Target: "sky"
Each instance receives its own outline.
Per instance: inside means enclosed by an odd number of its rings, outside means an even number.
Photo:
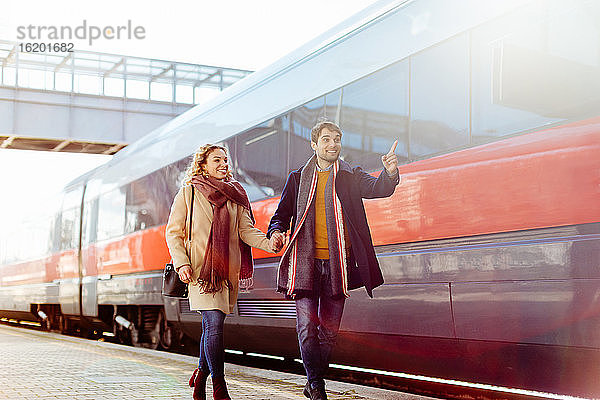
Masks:
[[[258,70],[274,62],[315,37],[375,2],[374,0],[305,0],[301,1],[257,0],[252,1],[224,0],[217,2],[182,0],[154,3],[139,0],[91,2],[64,0],[24,1],[10,0],[1,4],[0,21],[0,40],[18,41],[19,26],[26,33],[29,26],[69,26],[74,29],[79,26],[106,28],[126,25],[131,21],[132,30],[138,26],[140,39],[122,37],[113,39],[83,40],[73,40],[76,49],[243,69]],[[44,205],[46,199],[58,192],[70,180],[109,160],[111,156],[0,149],[0,186],[3,194],[0,198],[0,234]]]

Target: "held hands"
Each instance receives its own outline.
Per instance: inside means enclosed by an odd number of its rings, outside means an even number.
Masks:
[[[274,231],[271,236],[270,241],[270,246],[272,250],[273,253],[278,253],[284,246],[287,240],[287,236],[282,233],[278,231]]]
[[[395,176],[398,172],[397,167],[398,169],[398,160],[395,151],[396,147],[398,143],[398,140],[395,140],[390,149],[388,153],[382,156],[382,163],[389,176]]]
[[[178,274],[181,281],[185,283],[190,283],[192,278],[192,268],[188,265],[184,266],[183,266],[178,269]]]

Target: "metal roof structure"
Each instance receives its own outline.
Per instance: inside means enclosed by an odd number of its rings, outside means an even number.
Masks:
[[[0,123],[0,148],[14,148],[113,154],[141,135],[137,128],[135,135],[128,134],[123,127],[120,137],[109,134],[105,141],[102,137],[78,137],[81,130],[79,126],[44,135],[42,126],[27,130],[24,126],[30,124],[21,122],[14,115],[20,105],[29,104],[27,111],[31,114],[31,104],[41,103],[45,110],[52,107],[87,108],[89,114],[93,98],[102,99],[98,107],[104,111],[122,111],[123,126],[129,125],[125,118],[131,113],[152,115],[152,123],[141,125],[144,134],[196,104],[202,103],[251,73],[252,71],[208,65],[202,65],[95,52],[52,48],[47,44],[41,43],[34,49],[25,44],[0,40],[0,113],[12,118],[12,123]]]

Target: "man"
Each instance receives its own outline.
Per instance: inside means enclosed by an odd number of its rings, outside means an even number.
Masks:
[[[359,167],[353,167],[339,158],[341,147],[342,130],[331,121],[321,121],[314,126],[311,132],[311,146],[315,153],[302,168],[290,173],[277,209],[270,222],[267,235],[276,249],[283,247],[288,229],[293,221],[289,243],[280,261],[277,282],[278,290],[295,300],[297,315],[297,330],[301,353],[308,380],[304,390],[304,395],[314,400],[326,399],[324,376],[329,364],[329,358],[336,340],[345,301],[349,290],[364,286],[371,298],[373,289],[384,282],[374,250],[362,199],[390,196],[399,182],[398,163],[395,151],[397,140],[382,158],[384,169],[377,178],[366,173]]]

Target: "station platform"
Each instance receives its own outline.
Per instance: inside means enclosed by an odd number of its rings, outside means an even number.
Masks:
[[[79,400],[126,399],[192,399],[192,391],[187,384],[189,377],[198,363],[195,357],[78,338],[47,332],[38,331],[0,324],[0,347],[2,351],[2,367],[0,371],[0,399],[20,400],[41,399],[75,399]],[[301,392],[305,383],[305,376],[226,364],[226,377],[230,394],[233,399],[279,400],[306,399]],[[328,398],[332,400],[360,399],[387,400],[422,400],[431,398],[351,384],[327,381]],[[208,399],[212,398],[210,377],[207,386]]]

